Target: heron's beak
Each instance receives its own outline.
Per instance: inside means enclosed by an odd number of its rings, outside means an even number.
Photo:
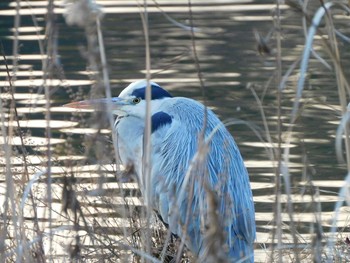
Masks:
[[[121,106],[129,104],[123,99],[118,97],[114,97],[110,99],[105,98],[99,99],[88,100],[73,102],[64,105],[62,106],[71,108],[80,109],[93,109],[103,111],[105,111],[109,106],[111,110],[120,110]]]

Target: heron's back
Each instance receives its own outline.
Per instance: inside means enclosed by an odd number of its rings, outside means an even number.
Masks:
[[[246,256],[249,261],[253,261],[253,244],[255,237],[255,228],[254,207],[248,174],[239,151],[232,137],[224,126],[211,110],[207,110],[206,123],[205,121],[204,106],[190,99],[182,98],[171,99],[162,107],[162,111],[168,114],[173,118],[171,123],[154,132],[152,138],[153,164],[152,169],[152,200],[155,208],[174,234],[186,239],[186,245],[203,259],[209,251],[213,238],[219,238],[220,234],[219,229],[216,236],[211,233],[216,228],[213,224],[220,224],[229,256],[233,261]],[[205,126],[206,147],[199,143],[200,134]]]

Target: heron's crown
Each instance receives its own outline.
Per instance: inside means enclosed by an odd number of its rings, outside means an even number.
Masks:
[[[131,94],[129,95],[134,96],[143,100],[145,99],[146,95],[147,80],[141,80],[132,83],[125,89],[123,90],[119,96],[120,98],[124,95]],[[162,88],[157,84],[153,82],[150,82],[151,88],[151,99],[154,100],[160,99],[168,97],[171,98],[171,94]]]

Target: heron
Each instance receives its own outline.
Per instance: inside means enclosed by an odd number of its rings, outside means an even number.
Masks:
[[[174,97],[166,90],[156,83],[145,80],[140,80],[132,83],[123,90],[118,97],[87,100],[69,103],[67,107],[90,109],[109,104],[109,109],[115,117],[113,129],[119,158],[123,167],[133,167],[143,198],[156,213],[172,233],[180,238],[191,252],[202,262],[215,262],[210,259],[215,253],[227,262],[254,262],[254,242],[256,233],[254,204],[249,180],[249,176],[242,157],[235,141],[226,127],[212,111],[201,103],[193,99],[182,97]],[[147,84],[151,90],[150,111],[151,134],[149,139],[150,155],[150,162],[149,181],[147,181],[143,161],[145,156],[146,98]],[[215,242],[220,245],[214,247]]]

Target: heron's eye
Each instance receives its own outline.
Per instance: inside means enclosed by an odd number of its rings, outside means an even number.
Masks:
[[[139,98],[133,98],[132,102],[135,104],[137,104],[142,100]]]

